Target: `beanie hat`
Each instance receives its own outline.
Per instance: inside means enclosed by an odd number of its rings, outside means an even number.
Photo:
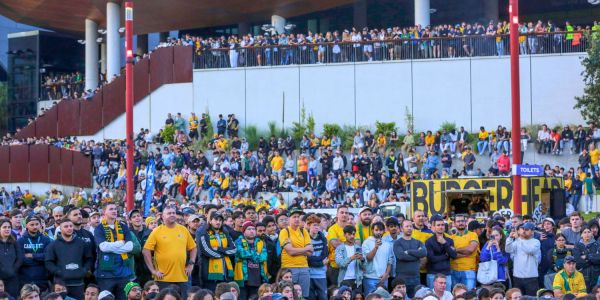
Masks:
[[[124,289],[125,295],[126,296],[127,296],[132,288],[137,286],[137,287],[141,286],[137,283],[135,282],[131,282],[127,283],[127,284]]]
[[[145,220],[146,227],[147,226],[149,226],[150,222],[154,221],[157,219],[154,217],[147,217]]]
[[[251,221],[245,221],[243,224],[242,229],[242,233],[244,233],[245,232],[247,228],[251,227],[255,227],[255,224]]]

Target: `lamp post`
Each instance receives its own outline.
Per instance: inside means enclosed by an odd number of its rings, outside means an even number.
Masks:
[[[519,62],[519,23],[518,0],[510,0],[509,8],[510,24],[510,55],[511,77],[511,91],[512,113],[512,146],[513,164],[521,164],[520,124],[520,85]],[[513,177],[513,199],[514,211],[517,215],[522,213],[522,195],[521,176],[514,172]]]
[[[133,177],[134,169],[133,156],[134,149],[133,138],[133,87],[134,83],[133,78],[133,71],[134,59],[132,47],[133,41],[133,1],[125,1],[125,37],[126,59],[126,72],[125,76],[126,80],[126,93],[125,97],[126,101],[125,105],[126,117],[126,201],[126,211],[128,212],[134,209],[134,186]]]

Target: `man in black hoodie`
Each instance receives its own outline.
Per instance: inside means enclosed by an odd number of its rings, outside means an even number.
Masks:
[[[19,271],[19,280],[21,286],[28,283],[37,285],[42,292],[48,289],[48,276],[44,261],[47,248],[52,241],[50,238],[40,233],[41,227],[41,222],[38,216],[31,215],[26,218],[26,230],[22,237],[17,240],[18,244],[21,250],[21,258],[23,263]]]
[[[142,216],[139,209],[133,209],[128,215],[130,229],[135,235],[143,248],[146,242],[152,231],[146,227]],[[152,279],[151,273],[146,266],[143,256],[141,254],[134,255],[135,263],[135,273],[137,277],[137,281],[142,282],[146,282]]]
[[[84,278],[87,272],[91,269],[93,262],[92,249],[85,243],[83,239],[77,238],[74,232],[74,226],[72,220],[65,218],[60,221],[60,233],[55,241],[48,246],[45,257],[45,265],[47,270],[56,278],[63,280],[67,286],[69,296],[76,299],[84,299]]]

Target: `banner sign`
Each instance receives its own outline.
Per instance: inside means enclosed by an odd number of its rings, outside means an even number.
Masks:
[[[512,177],[483,177],[481,178],[476,178],[429,180],[416,180],[411,182],[411,197],[412,211],[419,210],[423,210],[427,215],[438,214],[444,214],[448,209],[445,197],[445,192],[453,190],[478,190],[485,189],[489,190],[489,207],[490,211],[498,211],[504,209],[514,209],[512,200],[513,196]],[[522,177],[522,210],[524,214],[532,214],[537,204],[541,199],[543,189],[547,191],[564,188],[564,182],[562,178],[554,177]]]

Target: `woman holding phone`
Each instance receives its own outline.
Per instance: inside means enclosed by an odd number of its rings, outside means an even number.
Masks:
[[[507,264],[509,259],[509,255],[505,251],[505,244],[506,238],[501,228],[497,227],[494,227],[490,236],[490,238],[484,245],[481,250],[480,255],[480,262],[485,262],[493,260],[497,261],[497,281],[495,282],[489,283],[490,286],[497,282],[503,283],[507,282],[508,273],[507,268]]]

